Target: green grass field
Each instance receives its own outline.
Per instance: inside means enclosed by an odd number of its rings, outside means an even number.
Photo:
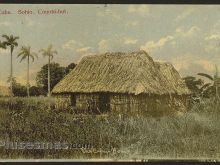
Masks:
[[[67,142],[73,144],[89,144],[94,147],[92,151],[90,148],[91,153],[85,153],[79,149],[59,150],[53,149],[49,150],[8,150],[0,147],[0,157],[5,159],[8,158],[36,158],[48,159],[57,158],[84,159],[95,158],[118,159],[179,159],[220,159],[220,107],[211,99],[194,105],[192,109],[187,113],[180,116],[166,116],[157,118],[138,116],[125,116],[117,114],[105,115],[76,115],[54,109],[52,110],[45,109],[46,105],[44,98],[32,98],[28,101],[18,97],[14,104],[17,105],[12,109],[8,108],[5,100],[1,97],[0,102],[0,139],[5,140],[24,142]],[[31,107],[38,106],[31,109],[26,106],[27,101]]]

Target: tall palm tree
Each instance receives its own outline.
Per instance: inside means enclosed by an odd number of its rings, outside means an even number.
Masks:
[[[10,48],[11,62],[10,78],[10,89],[12,94],[13,92],[13,83],[12,81],[13,77],[13,54],[14,48],[18,46],[18,43],[15,41],[19,39],[19,37],[14,37],[13,35],[7,36],[9,35],[2,35],[3,38],[5,38],[5,42],[4,40],[3,45],[5,45],[5,47],[9,47]]]
[[[22,46],[22,47],[17,57],[21,57],[20,63],[21,62],[26,59],[27,59],[27,96],[30,97],[30,94],[29,90],[30,86],[29,81],[29,70],[30,59],[31,57],[33,63],[35,59],[35,56],[37,59],[37,54],[33,52],[31,52],[31,47],[29,46]]]
[[[54,54],[57,54],[57,51],[55,50],[53,50],[53,46],[51,45],[49,45],[48,48],[44,49],[42,49],[38,52],[41,52],[43,56],[44,57],[48,57],[48,97],[52,96],[51,95],[51,90],[50,87],[51,89],[50,84],[50,65],[51,61],[53,58]]]

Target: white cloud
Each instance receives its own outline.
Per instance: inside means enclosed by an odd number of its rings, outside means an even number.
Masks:
[[[88,46],[89,47],[83,47],[76,50],[77,53],[79,53],[78,60],[77,59],[78,63],[84,56],[93,55],[95,54],[93,48]]]
[[[137,43],[138,41],[137,39],[124,36],[120,36],[118,35],[111,39],[102,39],[98,44],[97,52],[101,53],[110,52],[129,52],[138,50],[138,46],[139,47]]]
[[[183,27],[180,27],[176,28],[176,35],[179,35],[183,37],[191,37],[197,35],[197,34],[201,29],[200,28],[196,26],[192,26],[192,27],[188,29],[188,30]]]
[[[185,54],[187,55],[178,56],[171,59],[171,62],[178,71],[183,70],[190,70],[190,66],[191,67],[196,65],[201,67],[199,68],[202,68],[201,72],[206,71],[204,72],[212,73],[214,71],[215,67],[215,63],[213,61],[206,59],[201,59],[201,57],[199,57],[194,54]]]
[[[205,39],[205,40],[209,41],[207,40],[220,40],[220,34],[211,34],[210,36],[206,36]]]
[[[220,34],[210,34],[210,35],[205,37],[205,42],[206,40],[204,47],[205,47],[205,51],[208,52],[219,53],[220,49],[219,42],[220,44]]]
[[[220,52],[220,30],[219,32],[220,26],[220,20],[218,20],[210,29],[208,33],[206,34],[204,38],[205,42],[204,46],[206,53],[208,53],[212,52],[214,54],[219,54]]]
[[[199,72],[212,73],[216,62],[213,57],[214,57],[214,51],[205,52],[207,45],[206,40],[214,39],[214,40],[220,37],[216,35],[209,36],[205,39],[206,33],[196,26],[186,27],[182,26],[177,28],[174,32],[169,35],[159,38],[161,39],[149,41],[142,45],[140,48],[146,51],[157,60],[158,59],[166,61],[170,61],[174,66],[182,74],[184,75],[191,74],[189,75],[196,74]],[[218,51],[220,52],[220,47]],[[216,47],[218,46],[214,45]],[[212,45],[214,44],[209,44]]]
[[[90,53],[93,49],[92,47],[82,47],[84,48],[80,48],[75,51],[82,54],[84,54]]]
[[[150,53],[151,52],[155,50],[157,50],[161,48],[166,44],[174,39],[174,37],[172,36],[167,36],[165,37],[164,37],[160,39],[156,42],[152,41],[147,42],[147,43],[139,48],[142,50],[144,50]]]
[[[148,5],[129,5],[128,10],[129,13],[135,13],[141,16],[148,16],[150,14],[150,10]]]
[[[111,49],[108,41],[104,39],[102,40],[98,43],[98,51],[104,53],[102,52],[107,52],[111,50],[109,49]]]
[[[84,45],[81,44],[81,43],[74,40],[70,40],[66,42],[66,43],[62,45],[62,48],[68,50],[75,51]]]
[[[70,40],[61,46],[63,47],[61,48],[75,52],[77,56],[76,58],[76,62],[77,61],[79,62],[82,58],[83,57],[89,55],[93,55],[94,53],[94,49],[92,47],[88,46],[83,46],[85,45],[81,43],[74,40]]]
[[[124,39],[124,44],[128,45],[133,44],[135,44],[139,41],[137,39],[127,38]]]
[[[185,53],[187,52],[184,52],[190,49],[194,46],[198,46],[199,42],[192,42],[193,41],[201,39],[199,38],[201,30],[197,26],[193,26],[189,28],[188,29],[184,27],[178,27],[173,34],[169,35],[166,36],[161,38],[157,41],[149,41],[144,44],[145,45],[140,46],[140,50],[144,50],[152,54],[153,54],[156,52],[163,54],[164,50],[166,52],[168,48],[170,50],[168,51],[173,51],[173,52],[178,49],[180,50],[178,51],[182,51]],[[183,46],[188,45],[187,49]],[[189,45],[190,41],[191,42],[193,43]],[[194,50],[195,50],[195,48],[191,49]]]

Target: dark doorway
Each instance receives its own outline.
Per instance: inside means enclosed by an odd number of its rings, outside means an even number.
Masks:
[[[110,98],[108,93],[101,93],[99,98],[100,104],[100,108],[101,112],[105,112],[110,111]]]
[[[71,95],[71,106],[76,106],[76,95],[72,94]]]

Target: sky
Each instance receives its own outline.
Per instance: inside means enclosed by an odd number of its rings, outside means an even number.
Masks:
[[[220,68],[220,5],[123,5],[116,4],[107,6],[100,4],[95,4],[91,5],[87,4],[50,5],[14,5],[0,4],[0,13],[5,10],[9,11],[13,14],[0,14],[0,35],[5,34],[12,35],[21,37],[18,41],[19,46],[15,48],[13,55],[14,76],[20,84],[26,84],[26,73],[27,65],[26,61],[20,62],[17,56],[22,46],[31,46],[32,51],[38,53],[39,58],[34,61],[30,66],[30,83],[35,86],[35,81],[36,75],[40,68],[47,63],[47,59],[40,54],[38,50],[47,48],[51,43],[58,54],[54,56],[53,62],[58,62],[62,66],[66,66],[72,62],[78,63],[83,56],[107,52],[130,52],[144,50],[156,61],[166,61],[172,63],[182,77],[190,75],[194,76],[200,72],[214,74],[216,64]],[[0,85],[8,85],[6,81],[10,71],[10,59],[9,50],[0,49]],[[38,14],[38,10],[52,10],[54,9],[66,10],[67,14]],[[18,14],[18,10],[31,10],[35,14]],[[0,38],[1,42],[4,39]]]

